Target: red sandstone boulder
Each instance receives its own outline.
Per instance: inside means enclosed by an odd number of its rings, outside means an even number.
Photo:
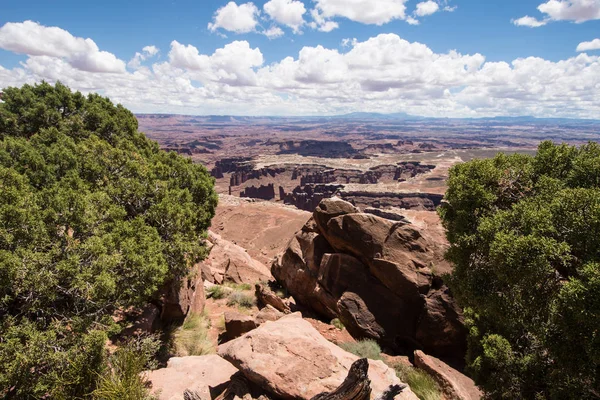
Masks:
[[[268,304],[257,313],[255,318],[257,323],[261,324],[268,321],[275,321],[279,319],[285,315],[284,313],[279,310]]]
[[[224,319],[225,323],[226,335],[227,341],[238,337],[254,329],[258,326],[255,320],[251,317],[247,315],[242,314],[235,312],[228,311],[224,313]]]
[[[329,220],[342,215],[357,213],[361,211],[352,204],[337,197],[333,197],[322,200],[316,208],[313,214],[314,221],[318,230],[321,232],[326,232]]]
[[[161,320],[165,323],[179,322],[183,320],[190,314],[199,314],[203,312],[205,304],[205,294],[203,281],[200,274],[196,273],[180,280],[173,281],[165,286],[164,294],[161,299]]]
[[[209,400],[222,392],[227,387],[231,377],[237,370],[233,365],[216,355],[207,355],[205,356],[175,357],[169,360],[166,368],[150,371],[144,373],[151,384],[151,392],[160,400],[184,400],[184,391],[189,390],[200,395],[203,400]]]
[[[466,335],[462,313],[439,277],[435,277],[432,270],[448,270],[448,265],[443,256],[447,243],[437,243],[429,233],[415,225],[388,220],[374,215],[361,213],[351,204],[339,199],[333,198],[323,201],[315,211],[312,218],[292,239],[287,248],[272,264],[272,274],[288,291],[300,305],[307,307],[327,318],[339,317],[353,336],[374,338],[387,347],[400,351],[422,348],[432,354],[459,359],[463,358],[466,345]]]
[[[276,397],[286,399],[310,399],[318,394],[335,390],[345,379],[352,364],[358,357],[345,351],[327,340],[308,322],[304,320],[297,314],[290,314],[274,322],[267,322],[260,327],[242,336],[219,347],[219,354],[238,368],[248,379]],[[369,360],[369,377],[372,389],[371,398],[375,399],[392,385],[401,384],[394,371],[380,361]],[[408,387],[396,399],[416,400],[417,398]]]
[[[207,243],[211,247],[209,256],[195,267],[201,272],[202,278],[212,283],[221,284],[224,282],[245,283],[253,284],[260,281],[267,281],[271,279],[271,274],[268,268],[264,265],[251,257],[243,248],[223,239],[217,234],[209,231]]]
[[[429,373],[440,385],[444,393],[449,400],[480,400],[484,395],[471,379],[454,369],[435,357],[429,356],[420,351],[415,351],[414,355],[415,363],[417,367]]]

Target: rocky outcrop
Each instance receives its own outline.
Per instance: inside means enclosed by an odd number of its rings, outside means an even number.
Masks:
[[[207,244],[210,248],[210,252],[208,257],[195,267],[201,271],[202,279],[211,283],[220,284],[224,282],[245,283],[253,284],[260,281],[267,281],[271,279],[271,275],[269,270],[265,265],[254,259],[242,248],[222,238],[216,233],[209,231],[208,234]]]
[[[225,333],[225,339],[230,340],[236,338],[258,327],[255,320],[250,316],[234,312],[229,311],[224,313]]]
[[[409,222],[405,216],[400,213],[399,213],[392,211],[387,210],[383,210],[376,208],[367,208],[363,211],[368,214],[372,214],[380,217],[394,221],[401,222],[409,223]]]
[[[275,321],[283,317],[285,314],[272,306],[268,304],[257,313],[255,318],[257,323],[261,324],[268,321]]]
[[[231,377],[238,371],[233,365],[217,355],[206,355],[204,356],[174,357],[169,360],[166,368],[150,371],[144,373],[151,385],[151,392],[160,400],[183,400],[185,390],[198,394],[201,399],[211,400],[227,388]]]
[[[480,400],[484,395],[471,379],[446,364],[442,361],[434,357],[427,355],[421,351],[415,351],[414,355],[415,365],[428,373],[439,383],[444,393],[449,400]]]
[[[280,312],[287,314],[291,312],[289,305],[286,302],[267,287],[260,284],[255,284],[255,295],[257,300],[257,304],[260,309],[262,309],[268,306],[272,307]]]
[[[462,314],[440,279],[433,274],[432,268],[448,269],[443,257],[445,243],[435,243],[427,234],[411,224],[396,222],[368,214],[364,214],[351,204],[335,197],[321,202],[306,225],[293,237],[284,253],[278,256],[272,265],[272,275],[283,285],[299,304],[308,307],[327,318],[339,318],[353,336],[373,338],[386,347],[398,351],[411,351],[415,349],[424,349],[431,354],[460,359],[464,356],[466,337]]]
[[[280,198],[287,204],[293,205],[299,209],[312,212],[322,200],[334,196],[344,186],[340,185],[319,184],[317,185],[312,185],[298,186],[290,193],[286,193],[280,186]]]
[[[262,185],[258,187],[253,186],[247,187],[241,192],[240,197],[252,198],[266,200],[271,200],[275,198],[275,193],[274,184],[269,184],[267,185]]]
[[[345,379],[351,366],[358,358],[328,341],[308,322],[304,320],[296,313],[284,317],[274,322],[266,322],[258,328],[242,336],[219,347],[219,354],[234,365],[251,381],[276,397],[286,399],[310,399],[319,394],[336,390]],[[371,382],[371,398],[376,399],[392,385],[402,385],[394,371],[380,361],[369,360],[368,376]],[[410,400],[418,399],[410,389],[406,389],[395,398]]]
[[[162,322],[166,324],[181,322],[190,314],[199,314],[203,312],[205,304],[205,294],[203,280],[200,273],[200,269],[192,272],[189,276],[181,279],[169,282],[165,287],[160,302],[160,317]]]
[[[343,199],[352,203],[359,207],[366,208],[397,208],[423,210],[434,211],[441,203],[444,195],[432,193],[414,192],[400,193],[360,191],[341,191],[340,195]]]

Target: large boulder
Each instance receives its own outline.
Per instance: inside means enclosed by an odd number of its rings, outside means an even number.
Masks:
[[[230,311],[224,312],[224,320],[226,333],[226,337],[228,340],[236,338],[254,329],[258,326],[254,318],[250,316]]]
[[[473,380],[456,370],[437,358],[427,355],[421,351],[415,351],[414,356],[416,366],[421,369],[429,373],[440,385],[444,393],[449,400],[479,400],[483,398],[483,394],[480,389],[476,386]]]
[[[222,238],[216,233],[209,231],[208,234],[207,244],[210,248],[210,252],[208,257],[196,266],[197,270],[201,271],[202,278],[212,283],[221,284],[224,282],[245,283],[253,284],[260,281],[267,281],[271,279],[271,274],[268,268],[260,262],[254,259],[241,247],[233,243]]]
[[[205,301],[206,301],[203,281],[199,273],[192,273],[190,276],[169,282],[165,287],[161,299],[161,312],[160,317],[163,323],[168,324],[175,322],[181,322],[190,314],[200,314],[204,311]]]
[[[207,355],[203,356],[175,357],[169,360],[166,368],[150,371],[144,373],[151,384],[151,392],[160,400],[184,400],[184,391],[188,390],[199,394],[203,400],[209,400],[225,390],[232,376],[238,371],[233,365],[217,355]]]
[[[279,310],[268,304],[258,312],[255,317],[257,324],[261,324],[267,321],[275,321],[279,319],[285,315],[284,313]]]
[[[351,366],[358,358],[325,339],[310,323],[304,320],[297,313],[288,315],[274,322],[268,322],[239,338],[219,346],[219,354],[238,368],[248,379],[276,397],[287,399],[310,399],[318,394],[335,390],[345,379]],[[401,384],[394,371],[380,361],[369,360],[369,377],[372,389],[371,399],[377,398],[392,385]],[[408,387],[396,399],[416,400],[417,398]]]
[[[309,221],[291,240],[285,252],[277,256],[272,266],[271,271],[274,277],[285,286],[294,297],[296,301],[331,319],[336,318],[337,314],[337,299],[324,290],[317,282],[321,261],[324,254],[334,252],[323,236],[313,231],[316,227],[313,220]]]
[[[404,222],[399,222],[363,213],[349,203],[335,197],[323,201],[303,228],[291,240],[287,248],[272,264],[272,275],[286,288],[298,304],[309,308],[326,318],[340,318],[353,336],[373,338],[389,348],[399,351],[411,351],[415,349],[424,349],[431,354],[459,359],[463,358],[466,345],[466,335],[462,313],[439,277],[435,276],[435,270],[447,271],[449,267],[443,256],[447,244],[416,225]]]
[[[324,233],[327,229],[328,223],[331,219],[342,215],[358,213],[360,210],[350,203],[337,197],[334,197],[322,200],[316,208],[313,214],[314,221],[318,230]]]

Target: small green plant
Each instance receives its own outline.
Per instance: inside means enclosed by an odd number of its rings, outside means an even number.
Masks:
[[[395,363],[393,366],[399,379],[407,384],[419,399],[424,400],[438,400],[442,399],[442,393],[440,388],[436,381],[428,374],[424,371],[401,363]]]
[[[229,294],[227,304],[229,306],[237,306],[241,308],[251,308],[255,303],[255,298],[253,295],[240,291],[234,291]]]
[[[104,373],[99,376],[96,389],[92,394],[93,400],[152,400],[156,398],[149,394],[148,388],[148,383],[146,377],[141,373],[147,369],[157,367],[152,360],[159,346],[159,341],[153,337],[146,337],[146,338],[135,340],[116,350],[109,358]]]
[[[223,285],[234,290],[245,291],[250,291],[254,288],[251,284],[247,283],[238,283],[228,282]]]
[[[336,318],[332,320],[330,324],[334,326],[335,327],[340,330],[344,330],[345,328],[342,322],[337,318]]]
[[[377,342],[371,339],[364,339],[356,342],[351,342],[341,343],[340,346],[341,348],[362,358],[368,358],[374,360],[382,360],[381,349]]]
[[[218,331],[220,332],[224,332],[226,329],[225,324],[225,320],[224,315],[221,315],[217,322],[215,326]]]
[[[208,298],[212,298],[216,300],[225,298],[227,296],[227,292],[222,285],[215,285],[207,289],[207,296]]]
[[[211,325],[210,321],[204,313],[197,315],[189,315],[183,325],[174,332],[173,337],[173,341],[175,353],[179,356],[197,356],[216,353],[215,345],[208,336],[208,331]]]

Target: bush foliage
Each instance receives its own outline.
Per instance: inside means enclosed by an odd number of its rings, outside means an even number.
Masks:
[[[351,353],[361,358],[366,358],[374,360],[382,360],[381,349],[379,345],[375,340],[371,339],[362,339],[355,342],[349,342],[341,343],[340,347],[346,351]]]
[[[106,335],[117,330],[110,317],[116,309],[139,305],[150,299],[164,282],[187,273],[189,266],[205,255],[199,240],[209,226],[217,201],[212,179],[203,167],[173,153],[166,153],[137,130],[137,120],[130,111],[96,94],[73,93],[63,85],[43,84],[4,89],[0,111],[0,395],[7,394],[19,398],[76,398],[90,394],[102,369]]]
[[[451,245],[447,256],[456,266],[449,283],[460,303],[465,307],[470,331],[468,364],[477,381],[491,398],[557,399],[574,398],[599,398],[600,391],[600,146],[593,142],[579,148],[543,142],[534,156],[500,154],[493,159],[473,161],[452,167],[446,196],[447,204],[439,210]]]

